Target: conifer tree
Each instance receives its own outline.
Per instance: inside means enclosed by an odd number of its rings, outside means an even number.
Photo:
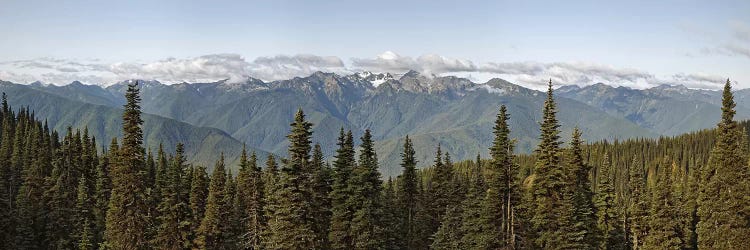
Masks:
[[[731,89],[731,83],[728,78],[723,90],[722,111],[722,118],[718,124],[716,141],[710,155],[708,163],[701,169],[700,184],[700,193],[698,197],[698,215],[700,219],[697,225],[698,247],[706,249],[739,249],[750,245],[750,226],[750,209],[748,196],[750,185],[747,180],[750,176],[747,164],[747,154],[741,150],[748,144],[743,138],[742,131],[734,120],[736,106]]]
[[[331,201],[330,196],[332,179],[331,176],[331,170],[324,161],[322,150],[319,144],[316,144],[313,149],[312,160],[310,165],[311,187],[311,192],[310,196],[311,200],[311,225],[316,235],[316,248],[325,249],[329,249],[328,234],[331,221]]]
[[[386,183],[383,193],[383,213],[382,222],[384,230],[384,249],[399,249],[398,239],[399,237],[399,223],[397,215],[398,209],[394,186],[392,179],[390,177]]]
[[[264,201],[265,205],[263,208],[266,219],[267,222],[272,220],[275,218],[275,211],[278,207],[277,191],[278,189],[278,167],[275,158],[272,154],[269,154],[265,163],[266,167],[263,171],[262,176],[264,188]],[[268,228],[268,222],[261,234],[263,248],[266,249],[273,247],[273,242],[270,241],[271,232]]]
[[[345,134],[343,128],[341,128],[337,144],[338,148],[334,157],[336,158],[333,163],[333,180],[332,189],[330,194],[331,204],[331,218],[330,229],[328,237],[332,249],[353,249],[353,242],[352,238],[349,234],[349,230],[354,210],[351,203],[349,203],[349,198],[352,194],[352,190],[349,184],[352,172],[356,164],[354,156],[355,156],[353,137],[350,130]]]
[[[378,161],[369,129],[363,134],[360,153],[359,163],[353,170],[349,185],[353,188],[353,195],[349,198],[349,202],[353,204],[354,210],[350,231],[354,242],[354,249],[378,249],[383,248],[384,244],[383,234],[384,230],[380,220],[383,214],[381,201],[382,199],[382,185],[378,168]]]
[[[477,153],[477,158],[474,164],[474,170],[470,179],[469,188],[466,197],[462,203],[461,225],[460,230],[462,234],[460,246],[469,249],[485,249],[496,239],[487,223],[484,223],[485,218],[482,217],[483,213],[485,193],[485,186],[481,159]]]
[[[665,159],[660,171],[659,176],[654,189],[649,214],[649,231],[643,245],[643,249],[681,249],[682,243],[679,233],[680,227],[678,221],[679,212],[675,203],[675,198],[672,193],[672,181],[670,167]]]
[[[150,224],[150,220],[148,216],[147,189],[145,178],[145,150],[143,146],[143,133],[141,127],[143,123],[141,117],[139,89],[137,83],[129,84],[126,93],[127,102],[124,107],[123,120],[123,137],[117,160],[111,171],[112,186],[111,195],[106,218],[106,229],[105,236],[108,247],[112,249],[143,249],[148,247],[148,240],[146,233]]]
[[[96,177],[94,189],[94,197],[95,203],[92,211],[95,219],[94,222],[95,241],[98,247],[99,243],[103,243],[104,233],[106,226],[106,216],[112,187],[112,183],[110,177],[110,170],[112,162],[116,159],[116,154],[118,153],[119,149],[116,138],[113,138],[109,146],[109,148],[100,160],[96,172]]]
[[[158,205],[159,223],[156,229],[156,234],[152,245],[157,248],[171,248],[175,247],[184,248],[188,248],[190,240],[190,207],[182,196],[185,195],[182,182],[185,169],[185,165],[184,146],[179,142],[176,147],[176,151],[171,163],[161,162],[164,153],[160,146],[160,154],[159,173],[160,181],[158,190],[162,193],[159,197],[161,201]]]
[[[269,223],[269,249],[311,249],[315,247],[315,233],[310,224],[311,218],[307,217],[312,208],[307,195],[310,193],[309,186],[309,176],[305,175],[310,163],[310,153],[312,149],[311,140],[312,133],[311,129],[312,124],[306,121],[304,112],[300,109],[295,116],[294,121],[291,125],[291,132],[287,137],[290,143],[288,153],[289,158],[280,171],[277,185],[277,189],[274,193],[277,205],[273,210],[273,216]]]
[[[68,133],[62,143],[58,158],[54,163],[54,168],[51,177],[48,179],[50,188],[45,192],[45,199],[49,208],[47,216],[47,231],[46,238],[48,242],[48,248],[74,248],[76,243],[74,236],[71,232],[76,232],[75,227],[75,218],[71,215],[71,211],[75,211],[76,199],[76,192],[78,184],[78,178],[81,174],[75,169],[78,167],[74,156],[76,153],[75,136],[69,128]]]
[[[433,235],[441,225],[441,221],[448,208],[456,203],[456,192],[458,191],[454,181],[453,166],[446,151],[445,157],[443,157],[441,146],[438,144],[436,155],[433,168],[434,172],[431,183],[431,188],[430,192],[433,198],[431,205],[431,215],[433,218],[433,223],[430,230],[430,235]]]
[[[227,220],[227,209],[225,196],[227,180],[223,154],[220,159],[216,163],[211,176],[205,208],[204,216],[196,233],[195,246],[200,249],[220,249],[226,246],[227,238],[226,231],[224,231]]]
[[[402,159],[401,164],[403,171],[401,175],[398,190],[398,216],[400,223],[399,228],[399,236],[398,243],[400,248],[405,249],[417,249],[418,237],[416,221],[417,213],[419,192],[418,187],[419,180],[417,178],[415,152],[411,141],[407,135],[404,141],[403,151],[401,154]]]
[[[224,188],[224,198],[222,202],[223,208],[221,211],[223,220],[220,227],[223,237],[223,245],[219,248],[229,250],[240,249],[241,239],[241,235],[243,230],[241,220],[241,216],[239,204],[236,195],[236,183],[231,171],[230,169],[227,174],[226,181]]]
[[[190,237],[191,241],[195,241],[199,227],[204,217],[209,190],[210,181],[205,167],[199,166],[193,167],[192,174],[189,202],[191,214],[191,218],[190,222],[191,226],[191,233]]]
[[[572,223],[566,223],[572,227],[567,231],[571,234],[570,243],[570,247],[577,249],[593,249],[597,247],[596,237],[597,221],[593,199],[593,193],[591,189],[591,182],[589,178],[590,166],[584,162],[582,144],[581,133],[577,127],[573,131],[567,164],[568,186],[566,191],[571,197],[572,212],[570,216]]]
[[[33,133],[34,146],[29,153],[32,154],[33,163],[28,165],[24,170],[23,175],[23,183],[20,188],[16,200],[16,222],[15,243],[14,247],[20,249],[37,249],[44,245],[44,241],[45,223],[44,219],[47,213],[46,206],[43,195],[46,187],[44,181],[46,176],[45,169],[50,166],[49,156],[42,138],[36,129]]]
[[[439,229],[434,235],[434,239],[430,247],[432,249],[459,250],[464,248],[461,244],[461,240],[463,236],[460,227],[462,224],[461,216],[462,212],[460,205],[452,203],[443,216]]]
[[[630,220],[630,233],[629,231],[633,249],[641,249],[641,248],[649,230],[648,223],[650,194],[651,193],[647,190],[644,166],[638,162],[635,157],[630,167],[629,183],[631,200],[628,209]]]
[[[537,155],[537,160],[535,165],[533,183],[530,188],[530,193],[532,202],[530,212],[530,221],[535,238],[534,243],[538,248],[550,248],[561,244],[560,240],[563,230],[558,220],[560,212],[558,209],[562,205],[563,193],[565,186],[564,180],[565,176],[561,165],[560,152],[560,146],[559,125],[556,116],[556,106],[553,95],[552,83],[550,79],[547,96],[544,105],[541,126],[541,131],[540,142],[535,151]]]
[[[608,154],[605,154],[603,163],[599,171],[597,186],[597,191],[595,199],[595,204],[597,211],[597,226],[600,233],[600,248],[607,249],[620,249],[619,246],[621,246],[623,237],[618,222],[617,208],[615,202],[615,192],[610,173],[611,165]]]
[[[242,235],[242,246],[247,249],[262,249],[262,236],[266,226],[264,210],[265,203],[264,190],[264,186],[261,174],[261,170],[257,165],[257,155],[253,152],[248,160],[246,149],[244,147],[240,159],[240,169],[237,176],[237,196],[239,200],[242,217],[244,232]]]
[[[76,243],[79,249],[94,249],[93,240],[92,227],[93,215],[91,209],[92,201],[89,193],[87,181],[84,174],[79,180],[79,184],[77,190],[76,213],[75,217],[76,227]]]

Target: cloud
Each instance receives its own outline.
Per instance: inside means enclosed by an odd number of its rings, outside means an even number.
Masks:
[[[726,79],[725,77],[703,73],[693,73],[691,74],[679,73],[672,76],[674,83],[681,84],[686,86],[690,88],[711,89],[721,89]]]
[[[637,88],[647,87],[648,83],[655,80],[655,76],[647,72],[634,69],[616,67],[607,65],[579,62],[562,62],[550,63],[528,62],[511,62],[507,63],[488,63],[479,68],[481,72],[495,73],[513,78],[517,81],[530,85],[544,86],[550,78],[554,83],[563,85],[572,84],[584,85],[602,82]]]
[[[665,83],[672,84],[683,84],[689,87],[700,88],[721,88],[722,77],[701,73],[686,74],[681,73],[663,77],[658,77],[643,70],[586,62],[490,62],[478,64],[470,60],[453,58],[432,54],[423,55],[415,58],[388,51],[373,58],[352,58],[350,66],[338,57],[305,54],[258,57],[251,61],[238,54],[214,54],[188,58],[170,58],[149,62],[132,62],[106,63],[96,60],[84,60],[80,61],[49,58],[0,62],[0,79],[24,83],[39,81],[55,84],[66,84],[77,80],[85,83],[106,85],[129,79],[158,80],[166,84],[185,82],[210,82],[227,79],[231,82],[242,82],[248,77],[253,77],[268,81],[287,79],[309,75],[317,71],[347,74],[364,70],[378,72],[403,73],[409,70],[417,70],[428,76],[435,75],[468,75],[475,81],[480,81],[495,77],[500,77],[530,88],[543,89],[550,78],[555,85],[587,85],[601,82],[612,85],[636,88],[646,88]],[[481,79],[473,78],[478,75]]]
[[[400,55],[391,51],[387,51],[372,59],[356,58],[352,58],[352,64],[355,68],[372,71],[385,72],[393,72],[402,73],[412,69],[428,75],[439,75],[444,73],[459,72],[472,72],[477,70],[477,66],[470,60],[450,58],[434,54],[429,54],[414,58]]]
[[[260,57],[255,59],[249,66],[247,74],[265,80],[277,80],[288,79],[299,76],[304,76],[309,75],[317,71],[344,73],[348,72],[343,61],[340,58],[332,56],[320,56],[305,54],[293,56],[281,55],[270,57]]]
[[[241,79],[247,75],[247,69],[250,65],[242,56],[235,54],[215,54],[183,59],[170,58],[154,62],[146,63],[116,63],[109,66],[109,71],[122,79],[138,79],[157,80],[171,83],[187,81],[188,82],[197,82],[214,81],[228,78],[235,80]]]

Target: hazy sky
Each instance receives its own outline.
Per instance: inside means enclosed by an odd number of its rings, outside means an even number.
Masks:
[[[502,77],[526,86],[536,87],[551,78],[560,84],[592,84],[597,82],[641,88],[665,83],[712,89],[729,76],[741,88],[750,87],[750,1],[509,1],[169,1],[18,1],[0,0],[0,79],[21,82],[43,81],[62,85],[76,79],[93,84],[106,84],[129,78],[146,78],[170,82],[215,80],[227,78],[237,80],[247,76],[271,80],[307,75],[316,70],[348,73],[360,70],[402,72],[413,69],[429,74],[462,75],[481,82],[493,77]]]

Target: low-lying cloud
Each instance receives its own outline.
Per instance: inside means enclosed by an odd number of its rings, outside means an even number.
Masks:
[[[679,73],[669,76],[660,77],[643,70],[586,62],[557,62],[547,63],[530,61],[520,62],[498,62],[476,63],[471,60],[447,57],[435,54],[429,54],[416,57],[405,56],[388,51],[373,58],[350,58],[350,64],[335,56],[322,56],[307,54],[260,57],[250,61],[238,54],[216,54],[187,58],[171,58],[150,62],[134,62],[104,63],[95,59],[78,61],[52,58],[0,62],[0,79],[25,83],[40,81],[47,83],[64,84],[77,80],[85,83],[106,85],[129,79],[159,80],[164,83],[197,82],[211,82],[226,79],[231,82],[240,82],[250,77],[271,81],[306,76],[318,71],[348,74],[359,71],[387,72],[397,74],[401,74],[411,70],[416,70],[429,77],[443,75],[473,73],[489,77],[500,77],[527,87],[542,89],[550,78],[557,85],[587,85],[601,82],[613,85],[637,88],[647,88],[662,84],[681,84],[694,88],[720,88],[723,77],[702,73]]]

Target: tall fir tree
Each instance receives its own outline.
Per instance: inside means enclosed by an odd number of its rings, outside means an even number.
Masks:
[[[185,165],[184,146],[178,142],[171,164],[160,163],[160,188],[156,190],[161,191],[160,202],[157,207],[159,216],[153,246],[157,248],[166,249],[175,247],[184,249],[190,247],[190,209],[189,205],[184,198],[184,186],[182,182],[185,174]],[[164,154],[160,146],[160,155]]]
[[[619,217],[616,203],[615,202],[615,191],[611,175],[611,170],[612,164],[607,153],[605,154],[603,162],[598,174],[597,191],[595,198],[595,204],[597,211],[597,227],[600,234],[599,244],[601,249],[620,249],[622,248],[624,236],[623,237],[618,219]]]
[[[410,138],[407,135],[404,140],[403,151],[401,154],[401,164],[402,172],[398,186],[397,196],[398,216],[400,224],[398,228],[399,232],[399,236],[397,241],[400,248],[405,249],[417,249],[419,240],[417,239],[418,235],[416,221],[418,204],[418,198],[420,195],[418,188],[418,180],[416,167],[417,161],[415,158],[415,150]]]
[[[389,177],[384,189],[382,202],[383,206],[383,212],[382,222],[384,230],[384,249],[400,249],[398,241],[400,231],[399,228],[399,223],[397,214],[399,210],[398,208],[394,185],[391,177]]]
[[[710,249],[739,249],[750,246],[750,226],[750,201],[747,197],[750,186],[747,181],[750,176],[747,165],[748,159],[746,153],[741,150],[748,144],[743,138],[743,132],[734,120],[736,104],[731,89],[731,83],[728,78],[723,89],[722,116],[717,129],[716,141],[710,155],[708,163],[701,170],[697,212],[700,219],[697,225],[697,239],[699,248]]]
[[[648,222],[650,202],[651,199],[649,190],[647,188],[644,166],[634,157],[633,161],[630,166],[629,179],[630,194],[631,198],[628,210],[630,221],[629,236],[633,249],[641,249],[649,230]]]
[[[191,181],[189,203],[191,215],[190,225],[191,223],[191,231],[190,240],[194,242],[197,238],[198,229],[204,217],[209,190],[210,181],[205,167],[197,166],[192,169],[192,177]]]
[[[672,171],[668,160],[664,160],[658,174],[658,179],[655,187],[652,193],[652,200],[649,215],[649,231],[647,236],[644,241],[643,249],[681,249],[682,243],[679,233],[680,229],[679,220],[679,213],[673,192],[673,182],[671,175]]]
[[[145,175],[146,171],[144,162],[145,158],[145,150],[143,146],[143,135],[140,102],[139,89],[137,83],[129,84],[125,95],[127,102],[124,106],[123,121],[123,135],[122,144],[119,150],[117,159],[111,171],[112,186],[111,195],[106,218],[106,230],[105,234],[107,246],[112,249],[144,249],[148,247],[148,239],[146,234],[152,219],[148,217],[147,188]]]
[[[353,238],[354,244],[354,249],[381,249],[385,244],[383,237],[384,230],[380,220],[383,214],[381,201],[382,189],[382,184],[378,170],[378,161],[370,131],[368,128],[361,139],[359,164],[353,170],[349,185],[353,188],[353,195],[349,198],[349,202],[353,204],[354,211],[350,229],[350,234]]]
[[[262,249],[262,236],[266,226],[266,221],[264,211],[265,202],[264,187],[261,173],[261,169],[257,166],[257,155],[253,152],[248,160],[247,153],[244,147],[240,157],[240,168],[237,177],[237,194],[240,204],[240,208],[242,212],[242,220],[244,223],[244,232],[241,236],[242,240],[242,246],[246,249]]]
[[[332,181],[331,173],[332,171],[325,162],[322,150],[319,144],[316,144],[313,149],[312,159],[310,165],[311,209],[311,225],[316,235],[316,248],[323,249],[330,249],[328,238],[329,228],[331,221],[331,201],[330,196]]]
[[[567,174],[567,183],[566,191],[571,197],[571,205],[572,209],[569,217],[573,220],[566,224],[572,228],[567,231],[570,233],[570,247],[577,249],[595,249],[598,245],[596,240],[597,220],[593,199],[594,195],[591,189],[591,182],[589,176],[591,169],[589,165],[584,162],[583,149],[582,150],[583,142],[580,131],[577,126],[572,133],[571,147],[568,151]]]
[[[563,191],[565,187],[563,168],[561,164],[560,150],[560,126],[556,117],[557,110],[553,94],[552,84],[551,79],[548,86],[547,97],[544,104],[542,117],[540,142],[535,151],[537,158],[534,170],[533,182],[530,188],[530,197],[532,201],[530,212],[530,222],[533,229],[534,244],[539,248],[551,248],[561,244],[563,229],[559,220],[561,211],[557,208],[561,207],[563,200]]]
[[[275,210],[277,210],[279,205],[277,194],[278,188],[278,167],[275,158],[272,154],[269,154],[265,163],[266,166],[262,173],[262,177],[264,192],[264,201],[265,205],[263,208],[267,223],[269,222],[275,218]],[[268,223],[266,224],[261,234],[262,240],[262,249],[269,249],[273,247],[274,242],[271,241],[271,230],[268,229]]]
[[[296,114],[294,120],[291,124],[291,132],[287,137],[289,141],[288,159],[280,171],[274,198],[278,202],[273,211],[273,217],[269,222],[269,230],[270,234],[267,247],[271,249],[314,249],[316,235],[310,224],[311,218],[308,218],[311,207],[308,197],[310,190],[306,189],[309,185],[309,176],[305,175],[310,163],[310,153],[312,149],[311,134],[312,123],[306,121],[304,113],[300,108]]]
[[[352,172],[356,164],[353,137],[350,130],[345,134],[343,128],[341,128],[337,144],[338,148],[334,157],[336,158],[333,163],[333,180],[332,189],[330,194],[331,206],[331,220],[328,238],[332,249],[351,249],[354,247],[352,238],[349,234],[349,230],[354,210],[348,198],[352,195],[352,189],[349,184]]]
[[[79,180],[79,184],[77,188],[77,196],[75,214],[76,231],[75,236],[78,249],[94,249],[93,239],[92,224],[94,220],[92,212],[92,201],[89,193],[88,184],[84,174]]]
[[[220,159],[216,163],[211,176],[205,208],[205,212],[196,233],[195,246],[199,249],[222,249],[226,246],[227,238],[225,227],[228,217],[228,211],[225,197],[226,193],[227,178],[223,154]]]
[[[491,224],[485,223],[484,209],[486,189],[481,159],[479,155],[474,163],[474,171],[470,179],[468,192],[466,198],[462,203],[462,210],[460,230],[462,237],[459,244],[466,249],[487,249],[491,242],[496,242],[496,238],[492,234]]]

